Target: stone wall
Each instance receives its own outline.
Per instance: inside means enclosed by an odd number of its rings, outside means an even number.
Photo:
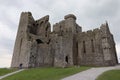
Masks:
[[[32,17],[32,16],[30,12],[23,12],[21,15],[19,26],[17,36],[16,35],[16,39],[13,55],[11,67],[19,67],[20,64],[23,64],[23,67],[28,67],[29,59],[30,53],[29,55],[30,50],[31,42],[28,41],[28,37],[29,27],[28,29],[30,23],[31,24],[34,20]]]
[[[107,23],[101,25],[101,27],[93,30],[89,30],[85,32],[82,32],[82,27],[77,24],[76,21],[76,17],[72,14],[66,15],[63,20],[53,25],[53,32],[51,32],[51,26],[49,21],[49,17],[48,15],[41,18],[35,21],[30,12],[23,12],[21,15],[19,26],[14,49],[11,67],[19,67],[20,64],[22,64],[22,67],[28,68],[35,67],[45,67],[49,66],[62,67],[67,67],[75,65],[95,66],[103,66],[116,65],[117,63],[117,58],[116,53],[115,44],[113,36],[110,31]]]

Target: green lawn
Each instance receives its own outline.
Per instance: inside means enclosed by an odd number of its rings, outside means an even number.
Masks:
[[[15,71],[17,69],[12,69],[4,68],[0,68],[0,76],[4,75],[11,72]]]
[[[120,70],[112,70],[105,72],[96,79],[98,80],[120,80]]]
[[[80,68],[74,67],[70,67],[72,68],[36,68],[25,70],[21,72],[16,74],[3,79],[1,80],[60,80],[60,79],[65,77],[79,72],[90,68],[91,67],[78,67]]]

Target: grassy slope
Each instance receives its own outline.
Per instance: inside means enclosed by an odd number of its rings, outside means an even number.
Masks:
[[[89,69],[89,67],[83,67],[77,68],[73,67],[71,68],[41,68],[29,69],[16,74],[12,76],[8,77],[4,79],[1,80],[59,80],[64,77],[71,75],[84,70]]]
[[[0,76],[4,75],[11,72],[15,71],[15,69],[10,69],[4,68],[0,68]]]
[[[120,80],[120,70],[112,70],[105,72],[96,79],[98,80]]]

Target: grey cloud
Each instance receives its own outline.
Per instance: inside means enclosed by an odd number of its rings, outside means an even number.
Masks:
[[[115,1],[111,0],[105,0],[103,1],[102,1],[98,3],[99,2],[94,2],[94,4],[92,4],[92,2],[88,4],[88,7],[87,5],[85,10],[87,11],[85,13],[88,15],[90,15],[86,17],[90,17],[89,16],[100,18],[99,17],[113,16],[117,15],[116,14],[119,10],[120,5],[120,1],[119,0]]]
[[[57,1],[55,0],[35,0],[33,1],[36,5],[41,6],[39,7],[47,10],[49,10],[50,9],[52,5],[55,5],[53,4]]]
[[[4,0],[0,0],[0,6],[4,6],[2,7],[7,6],[12,7],[16,7],[20,8],[22,4],[23,3],[19,0],[13,0],[15,1],[7,0],[8,1]]]
[[[86,30],[95,28],[100,27],[101,24],[105,22],[105,20],[107,20],[109,24],[111,31],[115,37],[115,39],[117,43],[120,42],[120,38],[118,37],[120,33],[119,29],[120,30],[119,24],[120,26],[119,20],[120,22],[120,17],[119,13],[120,15],[120,9],[119,11],[120,7],[120,0],[113,0],[115,1],[111,0],[101,0],[97,1],[99,0],[95,0],[93,1],[88,1],[88,3],[87,3],[83,6],[84,10],[83,8],[82,13],[78,14],[77,15],[79,20],[78,21],[79,24],[83,26],[83,30]]]
[[[1,23],[8,25],[11,29],[12,27],[12,29],[14,32],[17,28],[17,24],[18,26],[17,22],[18,24],[17,20],[15,24],[14,19],[12,20],[11,21],[10,17],[5,13],[1,15],[0,18],[1,19],[0,22],[3,22]],[[19,19],[18,18],[18,20],[19,20]]]
[[[2,38],[4,39],[0,39],[0,46],[5,49],[12,50],[13,50],[14,40],[9,40],[11,39]],[[11,54],[11,53],[10,52],[10,54]]]

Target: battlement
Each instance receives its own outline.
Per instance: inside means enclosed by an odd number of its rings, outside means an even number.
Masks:
[[[33,14],[30,12],[23,12],[20,14],[28,14],[30,16]]]

